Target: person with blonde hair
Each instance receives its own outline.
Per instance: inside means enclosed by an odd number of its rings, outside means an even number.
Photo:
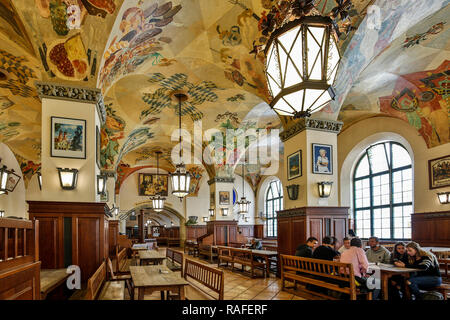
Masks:
[[[412,275],[407,282],[412,294],[418,299],[422,299],[422,294],[421,290],[431,289],[440,286],[442,282],[438,261],[436,257],[433,253],[423,250],[417,242],[411,242],[406,245],[407,256],[408,255],[406,263],[399,261],[393,263],[397,266],[400,267],[416,268],[421,270]]]

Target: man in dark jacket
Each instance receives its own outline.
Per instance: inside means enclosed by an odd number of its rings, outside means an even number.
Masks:
[[[306,242],[306,244],[299,245],[296,250],[295,255],[296,256],[308,258],[312,258],[313,252],[313,248],[318,244],[318,240],[314,237],[309,237]]]
[[[321,245],[315,249],[313,253],[312,258],[317,259],[332,261],[337,257],[340,255],[338,251],[335,250],[335,243],[336,241],[334,237],[325,236],[322,241],[322,245]]]

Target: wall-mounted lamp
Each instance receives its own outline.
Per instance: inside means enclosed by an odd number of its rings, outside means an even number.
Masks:
[[[13,169],[8,171],[7,166],[3,165],[0,169],[0,194],[8,194],[8,192],[13,192],[19,181],[20,181],[21,177],[16,174],[15,173]],[[0,161],[1,163],[1,158]]]
[[[228,216],[228,214],[229,208],[225,207],[226,208],[221,208],[222,216]]]
[[[39,189],[42,190],[42,175],[40,171],[37,172],[37,176],[39,187]]]
[[[330,196],[333,182],[318,182],[318,188],[319,196],[322,198],[326,198]]]
[[[171,226],[175,225],[174,224],[173,220],[172,222],[171,220]]]
[[[4,210],[0,210],[0,218],[6,217],[5,216],[5,211]]]
[[[61,188],[65,190],[72,190],[76,188],[78,175],[78,169],[61,168],[57,168],[59,176]]]
[[[97,194],[103,195],[106,193],[106,189],[107,175],[101,174],[99,175],[97,175]]]
[[[294,184],[286,186],[287,192],[288,192],[288,196],[290,200],[297,200],[298,198],[299,185],[297,184]]]
[[[440,203],[443,204],[449,204],[450,202],[450,192],[440,192],[442,193],[437,193],[438,198]]]
[[[209,216],[211,216],[211,217],[215,215],[215,209],[213,208],[211,208],[207,211],[209,212]]]
[[[245,217],[244,220],[246,222],[250,221],[249,220],[249,217]]]
[[[168,225],[164,224],[164,228],[168,227],[166,226]]]
[[[207,222],[208,221],[208,217],[203,217],[203,222]]]

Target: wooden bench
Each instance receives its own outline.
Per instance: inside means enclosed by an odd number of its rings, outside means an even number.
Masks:
[[[167,246],[169,247],[173,246],[171,247],[180,247],[180,239],[178,238],[168,238],[167,242]]]
[[[189,259],[185,260],[184,276],[185,280],[189,282],[189,286],[186,286],[186,298],[189,300],[224,300],[224,275],[223,271]]]
[[[131,259],[128,259],[127,256],[127,250],[128,249],[124,248],[118,252],[116,256],[116,272],[123,273],[128,273],[129,275],[130,271],[129,268],[131,264]]]
[[[435,252],[431,250],[430,250],[436,257],[438,261],[441,272],[442,277],[446,279],[449,279],[449,275],[450,255],[450,251],[439,251]]]
[[[170,270],[175,271],[182,271],[183,269],[183,253],[167,248],[166,251],[166,257],[167,257],[166,261],[166,265]]]
[[[230,247],[218,246],[218,267],[220,267],[222,261],[226,261],[226,267],[230,262],[232,271],[234,271],[236,263],[241,265],[243,272],[246,266],[250,267],[250,272],[252,279],[255,275],[255,270],[259,269],[263,272],[263,276],[266,277],[267,275],[266,270],[266,266],[265,262],[261,262],[256,259],[251,250],[247,249],[242,249],[234,248]]]
[[[308,284],[343,293],[348,294],[351,300],[356,300],[357,295],[365,295],[367,300],[372,300],[372,292],[364,293],[360,292],[356,285],[353,268],[352,264],[316,259],[306,258],[281,254],[280,259],[282,290],[295,294],[296,286],[297,282]],[[328,294],[307,290],[305,287],[304,291],[329,299],[339,299],[334,296]],[[286,280],[294,281],[294,291],[288,289],[285,285]]]
[[[213,263],[213,259],[217,257],[218,256],[217,252],[213,252],[215,251],[212,245],[204,244],[200,244],[198,247],[198,255],[199,257],[202,255],[206,257],[210,260],[211,263]]]
[[[86,294],[84,298],[86,300],[124,300],[125,281],[106,281],[107,270],[105,261],[103,261],[99,268],[96,271],[88,280]]]

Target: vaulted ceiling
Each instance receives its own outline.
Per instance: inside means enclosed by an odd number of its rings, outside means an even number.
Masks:
[[[171,140],[171,134],[178,126],[177,102],[171,97],[174,90],[184,90],[190,98],[182,106],[183,128],[192,132],[194,120],[202,120],[202,130],[214,128],[221,130],[241,128],[268,129],[283,128],[291,123],[292,119],[278,117],[267,104],[270,100],[264,76],[264,56],[261,50],[267,40],[262,30],[269,11],[282,12],[287,1],[255,0],[182,0],[174,1],[138,0],[41,0],[0,0],[0,71],[4,76],[0,77],[0,141],[7,143],[17,156],[26,179],[39,169],[41,126],[40,103],[33,81],[40,80],[100,88],[104,96],[108,120],[102,130],[102,168],[116,170],[124,177],[139,168],[156,165],[154,151],[163,150],[161,165],[165,170],[174,170],[170,155],[176,142]],[[346,126],[362,118],[383,114],[401,118],[415,126],[430,147],[448,142],[448,93],[445,80],[448,75],[448,23],[449,11],[448,0],[419,1],[401,0],[354,0],[347,20],[337,22],[343,32],[338,44],[343,58],[336,80],[337,99],[314,117],[343,120]],[[315,0],[316,12],[327,16],[336,6],[336,0]],[[203,165],[209,176],[230,174],[235,168]],[[412,107],[397,107],[393,101],[401,100],[400,104],[417,103]],[[248,179],[258,184],[257,168]],[[191,166],[191,170],[199,170],[198,166]],[[202,141],[203,149],[208,141]]]

